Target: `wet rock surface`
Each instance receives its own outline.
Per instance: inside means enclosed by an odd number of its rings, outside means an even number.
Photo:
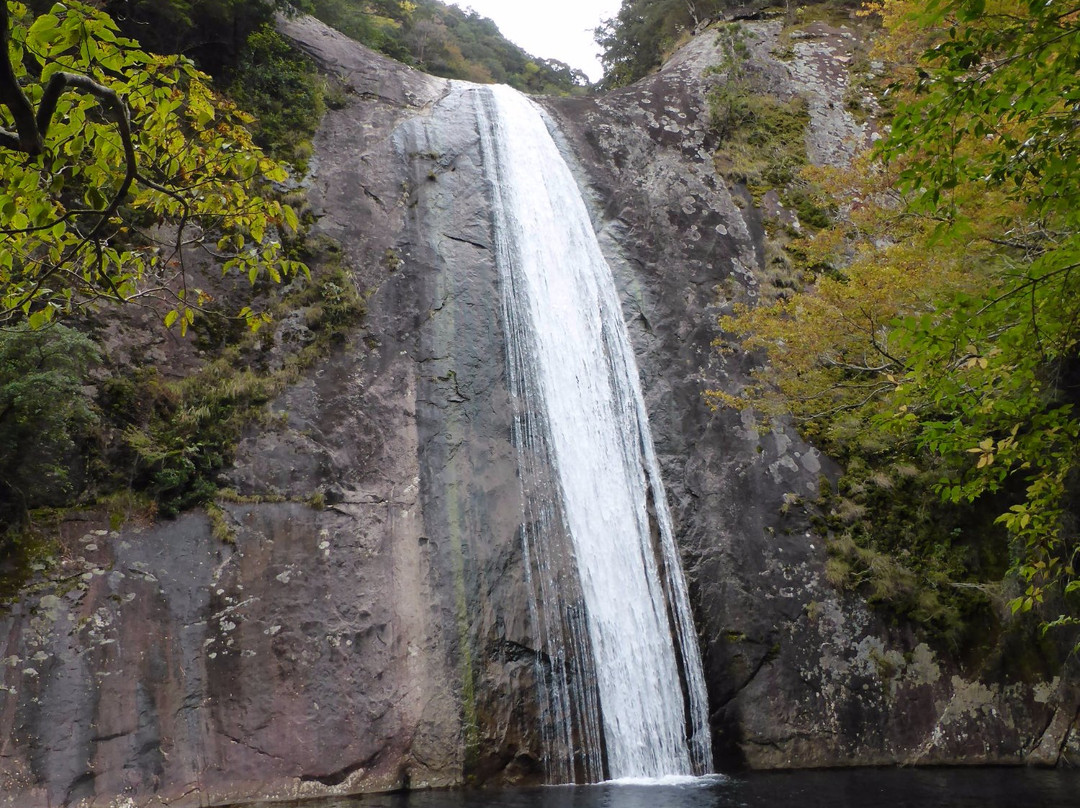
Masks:
[[[62,577],[40,585],[0,619],[0,806],[192,804],[444,785],[533,782],[540,776],[532,639],[518,532],[521,514],[489,206],[472,108],[449,85],[373,54],[306,17],[282,22],[283,29],[345,85],[349,103],[329,113],[318,136],[309,187],[319,232],[337,240],[370,312],[362,330],[280,396],[268,424],[246,436],[227,480],[245,501],[223,504],[223,526],[195,513],[161,525],[112,530],[102,515],[64,525]],[[719,760],[762,768],[899,763],[1055,763],[1080,757],[1078,694],[1066,673],[1035,684],[980,677],[824,582],[825,541],[811,531],[807,507],[831,463],[787,428],[760,435],[748,417],[706,407],[704,389],[738,390],[756,358],[716,353],[716,317],[735,301],[754,301],[762,282],[763,225],[748,193],[717,175],[706,120],[707,68],[720,60],[714,35],[706,31],[675,56],[663,71],[629,88],[596,98],[544,102],[591,202],[595,224],[623,297],[699,628]],[[871,134],[843,110],[849,37],[827,25],[796,41],[787,62],[775,57],[778,22],[745,23],[753,59],[775,93],[806,95],[812,119],[807,151],[816,162],[842,161]]]

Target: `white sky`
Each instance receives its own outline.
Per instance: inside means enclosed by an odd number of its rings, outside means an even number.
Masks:
[[[600,79],[602,71],[597,56],[600,47],[594,41],[592,31],[602,20],[614,17],[621,6],[621,0],[451,0],[454,4],[464,9],[471,8],[480,14],[493,20],[507,38],[534,56],[549,59],[557,59],[583,71],[594,81]]]

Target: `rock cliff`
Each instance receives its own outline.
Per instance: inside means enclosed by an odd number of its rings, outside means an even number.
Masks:
[[[521,507],[510,421],[490,216],[473,110],[447,98],[448,84],[373,54],[309,18],[283,21],[283,29],[348,89],[348,104],[328,114],[318,136],[309,191],[319,232],[338,241],[370,312],[363,330],[279,397],[269,424],[246,437],[229,477],[242,501],[221,506],[234,540],[223,542],[208,517],[192,513],[168,524],[115,528],[92,514],[63,528],[65,578],[34,587],[0,622],[0,806],[200,804],[400,788],[536,781],[541,773],[531,634],[518,535]],[[718,176],[705,117],[708,68],[720,60],[715,34],[707,30],[679,52],[661,72],[629,88],[595,98],[545,101],[592,206],[594,221],[623,297],[697,617],[720,764],[766,768],[904,763],[1053,763],[1080,754],[1079,696],[1064,674],[1032,682],[982,676],[824,582],[825,547],[800,502],[813,499],[830,462],[787,429],[761,435],[737,413],[708,409],[703,390],[741,385],[754,357],[722,357],[712,349],[718,313],[733,300],[753,300],[766,280],[764,223],[749,191]],[[796,42],[787,62],[776,57],[779,22],[743,23],[756,68],[776,95],[806,97],[811,121],[806,148],[815,162],[841,161],[869,134],[844,108],[851,32],[818,23]]]
[[[808,520],[821,476],[831,474],[831,463],[787,428],[762,435],[733,410],[710,412],[701,396],[706,387],[737,391],[755,357],[722,355],[713,349],[716,317],[734,302],[753,302],[770,281],[765,216],[795,221],[766,194],[758,207],[747,188],[718,177],[707,121],[707,93],[723,76],[708,70],[726,57],[716,32],[706,30],[678,52],[658,74],[599,98],[549,102],[593,196],[596,224],[621,280],[626,316],[635,337],[658,450],[662,455],[699,622],[719,761],[761,768],[895,764],[1053,764],[1079,741],[1077,692],[1066,673],[1014,682],[989,663],[983,671],[962,669],[958,654],[931,648],[917,633],[892,625],[858,599],[836,592],[824,579],[825,543]],[[817,165],[842,164],[875,136],[874,123],[857,121],[849,107],[857,32],[819,21],[786,32],[779,20],[740,23],[757,87],[782,100],[801,96],[809,114],[805,153]]]

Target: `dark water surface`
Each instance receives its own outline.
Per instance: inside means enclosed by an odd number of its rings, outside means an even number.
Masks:
[[[861,769],[717,776],[669,784],[610,783],[585,787],[550,787],[495,791],[487,790],[375,795],[295,803],[275,803],[273,807],[298,806],[305,808],[1080,808],[1080,771],[1052,771],[1021,769]],[[247,808],[272,808],[261,803]]]

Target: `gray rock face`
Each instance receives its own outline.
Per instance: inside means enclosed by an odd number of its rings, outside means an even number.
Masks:
[[[112,531],[98,520],[64,526],[64,579],[40,585],[0,620],[0,806],[199,804],[415,787],[535,781],[541,776],[534,657],[519,536],[521,512],[489,208],[473,111],[448,85],[373,54],[308,18],[284,21],[281,28],[344,82],[353,96],[345,108],[329,113],[318,137],[311,193],[320,231],[338,240],[370,310],[363,332],[279,397],[271,425],[247,436],[229,478],[250,503],[222,505],[233,543],[216,539],[210,519],[192,514],[168,524]],[[717,315],[734,301],[753,301],[761,282],[764,228],[748,194],[717,177],[705,120],[706,69],[719,58],[707,31],[649,80],[601,98],[547,102],[593,207],[595,223],[623,296],[699,627],[719,757],[761,768],[892,763],[1053,763],[1080,754],[1077,695],[1064,675],[1039,685],[980,680],[823,582],[824,542],[811,531],[801,500],[813,497],[829,462],[785,428],[763,436],[742,416],[705,407],[704,388],[739,389],[754,357],[722,357],[712,349]],[[754,57],[776,91],[810,95],[810,154],[820,161],[842,160],[863,132],[842,111],[843,35],[801,41],[791,64],[770,56],[778,26],[755,22],[746,28]],[[327,505],[321,511],[302,504],[315,494]]]
[[[363,521],[294,504],[226,506],[225,514],[237,533],[234,545],[213,538],[207,518],[192,515],[146,532],[95,530],[68,539],[70,569],[77,583],[26,601],[3,621],[6,685],[14,690],[6,704],[1,804],[16,806],[76,804],[107,805],[115,798],[177,800],[179,805],[305,795],[451,781],[459,765],[456,722],[438,714],[454,704],[451,681],[437,673],[439,637],[425,582],[415,578],[423,568],[414,522],[394,514],[409,507],[409,491],[398,500],[373,507]]]

